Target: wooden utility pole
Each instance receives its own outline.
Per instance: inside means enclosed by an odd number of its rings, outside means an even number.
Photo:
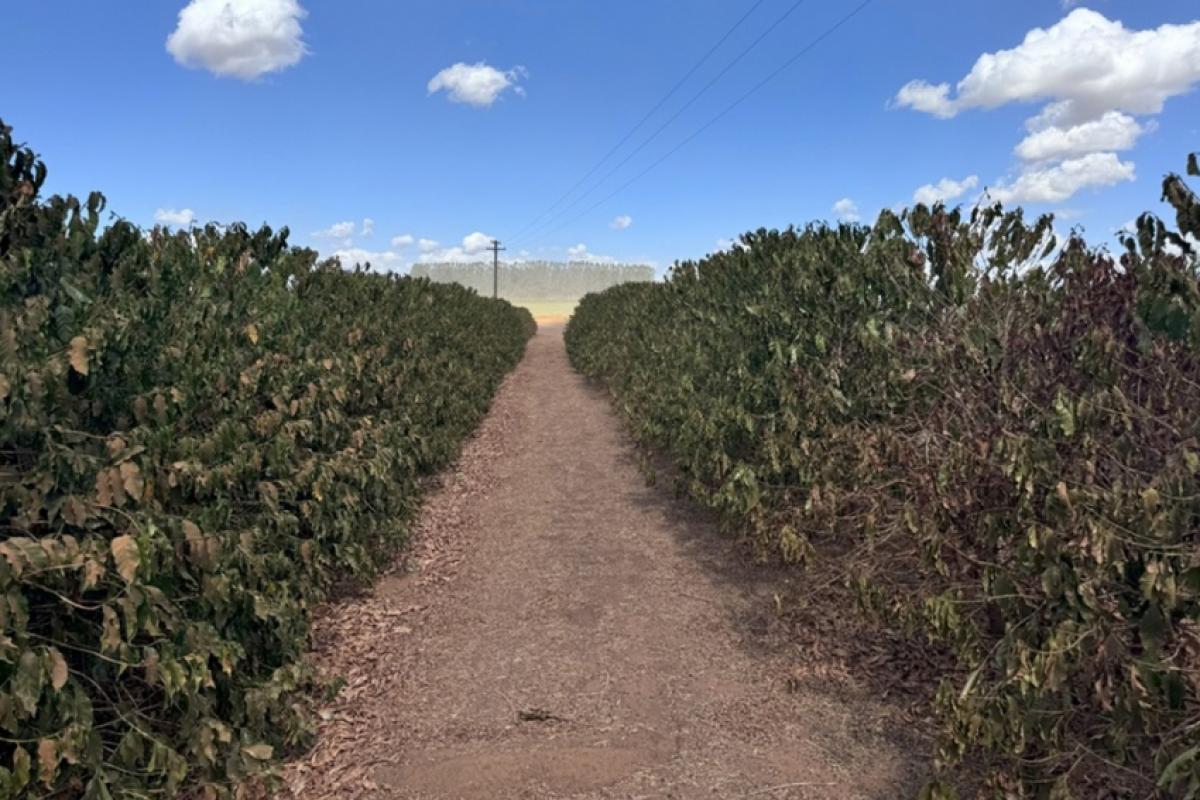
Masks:
[[[507,249],[500,246],[500,240],[492,240],[492,244],[491,248],[494,257],[493,261],[494,271],[494,284],[493,297],[498,300],[498,275],[499,253]]]

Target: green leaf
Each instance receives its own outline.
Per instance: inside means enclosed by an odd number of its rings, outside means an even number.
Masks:
[[[20,656],[15,673],[11,680],[11,690],[14,697],[19,702],[19,707],[25,716],[33,716],[37,711],[44,683],[45,674],[41,660],[32,650],[25,650]]]
[[[1069,438],[1074,436],[1076,429],[1076,421],[1074,409],[1070,400],[1064,393],[1060,392],[1055,399],[1055,409],[1057,413],[1060,427],[1064,435]]]
[[[12,758],[12,779],[18,791],[29,785],[32,778],[32,759],[29,753],[22,745],[14,747]]]
[[[1142,642],[1147,651],[1152,654],[1157,654],[1170,633],[1169,623],[1156,603],[1151,603],[1139,621],[1139,634]]]

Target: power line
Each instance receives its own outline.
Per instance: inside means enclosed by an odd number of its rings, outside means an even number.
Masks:
[[[515,234],[514,238],[519,237],[536,226],[590,178],[658,111],[664,106],[667,102],[743,24],[766,0],[757,0],[658,102],[576,183],[548,208],[536,217]]]
[[[782,15],[777,18],[755,39],[669,118],[620,162],[603,175],[594,185],[550,218],[549,223],[553,226],[555,222],[597,190],[611,177],[643,150],[652,143],[673,123],[747,56],[764,40],[804,4],[807,0],[796,0]]]
[[[498,277],[499,253],[508,249],[501,246],[500,241],[493,239],[489,248],[493,253],[494,258],[493,263],[494,270],[493,275],[494,279],[493,284],[493,299],[498,299]]]
[[[698,129],[642,171],[594,204],[570,219],[546,230],[542,235],[549,235],[579,220],[616,196],[674,155],[738,107],[744,102],[793,65],[809,52],[872,4],[876,0],[865,0],[850,12],[810,42],[795,55]]]

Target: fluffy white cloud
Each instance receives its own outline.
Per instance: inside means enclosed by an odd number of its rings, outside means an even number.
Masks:
[[[391,246],[394,248],[406,248],[412,245],[415,241],[414,237],[410,234],[403,234],[405,235],[396,236],[391,239]]]
[[[422,239],[419,243],[421,254],[418,258],[418,262],[429,263],[465,263],[478,262],[486,260],[490,252],[493,237],[481,232],[474,232],[464,237],[460,245],[446,248],[439,248],[438,243],[431,240]]]
[[[524,90],[518,82],[527,75],[526,69],[519,66],[507,71],[501,71],[482,62],[472,65],[459,62],[441,71],[430,80],[427,87],[429,93],[433,94],[439,91],[446,91],[451,101],[481,107],[491,106],[505,91],[511,88],[518,95],[524,95]]]
[[[909,108],[945,119],[955,116],[957,112],[955,105],[949,97],[950,91],[949,85],[945,83],[934,85],[922,80],[914,80],[902,87],[897,94],[893,101],[896,106]]]
[[[1064,201],[1082,189],[1111,186],[1135,179],[1135,164],[1128,162],[1122,162],[1115,153],[1091,153],[1079,158],[1065,160],[1057,164],[1033,167],[1023,171],[1012,183],[1002,184],[989,190],[991,198],[1006,204],[1027,202],[1042,203],[1056,203]]]
[[[1108,186],[1134,179],[1134,163],[1121,161],[1115,153],[1132,149],[1155,122],[1142,123],[1135,116],[1159,114],[1168,98],[1190,92],[1200,80],[1200,21],[1179,25],[1167,24],[1148,30],[1132,30],[1090,9],[1076,8],[1052,27],[1032,29],[1016,48],[981,54],[968,74],[952,88],[949,83],[910,82],[900,89],[893,103],[947,119],[969,108],[989,109],[1016,102],[1045,102],[1040,111],[1025,122],[1029,135],[1014,148],[1023,165],[1018,173],[991,191],[992,197],[1006,202],[1061,202],[1083,188]],[[918,201],[926,188],[938,189],[941,185],[918,189]]]
[[[463,251],[468,254],[477,254],[489,251],[492,245],[493,237],[480,232],[474,232],[464,237],[462,244]]]
[[[330,255],[339,259],[343,267],[349,269],[359,265],[365,265],[370,264],[372,268],[387,271],[396,271],[404,267],[403,256],[393,250],[375,251],[354,247],[345,247],[335,251]]]
[[[167,209],[159,208],[154,213],[154,220],[158,223],[169,226],[184,227],[188,227],[195,221],[196,217],[195,213],[192,209],[188,208],[178,210],[174,209]]]
[[[1118,111],[1109,111],[1098,119],[1067,128],[1051,125],[1032,133],[1018,145],[1015,151],[1018,157],[1026,161],[1041,161],[1079,156],[1090,153],[1122,151],[1131,149],[1147,129],[1130,116]]]
[[[611,263],[617,263],[616,259],[610,256],[599,255],[591,252],[585,244],[581,243],[567,249],[568,260],[572,262]]]
[[[190,67],[202,67],[217,75],[249,80],[296,65],[307,53],[301,22],[307,13],[297,0],[192,0],[179,14],[177,28],[167,37],[166,48],[179,64]]]
[[[832,210],[838,220],[845,222],[858,222],[861,218],[857,204],[850,198],[842,198],[833,205]]]
[[[979,178],[975,175],[970,175],[960,181],[949,178],[943,178],[935,184],[927,184],[920,187],[914,192],[914,202],[931,206],[939,202],[947,203],[958,198],[978,185]]]
[[[369,237],[374,233],[376,223],[370,218],[364,218],[361,226],[352,221],[342,221],[334,224],[327,228],[317,231],[311,234],[316,238],[343,240],[343,247],[350,247],[352,243],[351,238],[356,236]]]
[[[439,248],[424,252],[418,256],[417,261],[421,263],[477,263],[483,260],[481,256],[468,254],[460,247],[450,247],[448,248]]]
[[[1111,109],[1136,114],[1158,114],[1169,97],[1185,93],[1200,79],[1200,22],[1178,25],[1165,24],[1154,30],[1132,31],[1094,11],[1079,7],[1048,29],[1032,29],[1018,47],[981,55],[969,73],[957,84],[952,95],[949,83],[933,84],[917,79],[902,88],[895,99],[896,104],[948,118],[968,108],[993,108],[1012,102],[1054,100],[1053,120],[1061,125],[1072,125],[1098,118]]]
[[[632,226],[633,222],[633,218],[628,215],[622,215],[617,217],[610,223],[610,227],[615,230],[625,230]]]
[[[325,229],[314,232],[313,236],[321,238],[342,239],[346,239],[354,235],[357,228],[356,222],[351,221],[344,221],[336,223]]]

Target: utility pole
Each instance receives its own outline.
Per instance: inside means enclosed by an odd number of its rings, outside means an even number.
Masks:
[[[494,258],[493,262],[494,270],[494,288],[493,295],[494,299],[498,299],[498,273],[499,253],[507,249],[500,246],[500,240],[492,240],[492,244],[491,248]]]

